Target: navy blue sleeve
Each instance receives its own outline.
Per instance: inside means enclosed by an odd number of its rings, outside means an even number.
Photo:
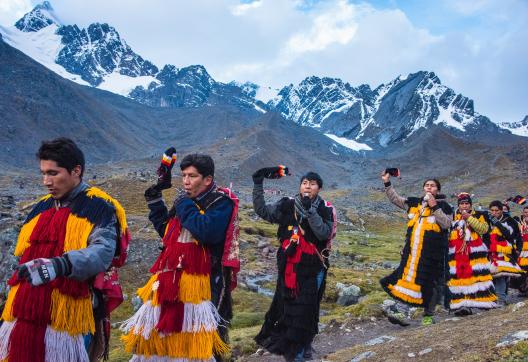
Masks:
[[[233,207],[232,201],[228,199],[222,199],[216,203],[202,215],[192,199],[184,198],[175,205],[176,213],[183,227],[187,229],[201,244],[208,245],[220,244],[224,241],[228,225],[230,220]]]
[[[148,203],[148,207],[150,211],[148,217],[149,219],[160,236],[163,237],[169,217],[168,216],[168,211],[166,205],[161,199],[156,202]]]

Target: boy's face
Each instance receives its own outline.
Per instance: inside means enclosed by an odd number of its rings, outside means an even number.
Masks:
[[[65,167],[59,167],[56,161],[50,160],[40,160],[40,168],[42,176],[42,182],[54,199],[60,199],[66,195],[76,187],[80,182],[81,165],[76,166],[70,173]]]
[[[309,199],[314,199],[318,194],[320,189],[316,181],[312,180],[304,179],[301,183],[299,191],[301,195],[307,194],[311,198]]]

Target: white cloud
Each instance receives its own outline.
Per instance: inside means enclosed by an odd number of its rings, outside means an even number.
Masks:
[[[435,12],[428,12],[426,16],[436,19],[436,25],[446,23],[453,26],[436,27],[429,30],[427,20],[416,26],[411,12],[406,13],[392,4],[390,8],[375,7],[366,3],[351,3],[344,0],[311,1],[305,0],[259,0],[248,3],[237,0],[175,2],[167,0],[151,0],[147,6],[143,0],[122,2],[103,0],[50,0],[63,23],[85,26],[92,22],[107,22],[114,26],[133,49],[159,66],[169,63],[181,67],[193,64],[203,64],[214,78],[223,81],[253,81],[263,86],[275,88],[298,82],[310,75],[339,77],[355,86],[366,83],[374,87],[399,75],[424,70],[435,71],[445,84],[475,100],[475,109],[495,121],[518,121],[527,114],[528,80],[528,48],[522,45],[528,43],[528,2],[524,0],[446,0],[436,3]],[[17,4],[29,4],[23,0],[0,0],[0,9]]]
[[[2,25],[11,26],[26,13],[32,9],[31,1],[27,0],[0,0],[0,24]]]
[[[231,13],[236,16],[241,16],[246,14],[247,12],[260,7],[261,5],[262,7],[262,0],[258,1],[254,1],[250,3],[244,3],[236,5],[231,8]]]

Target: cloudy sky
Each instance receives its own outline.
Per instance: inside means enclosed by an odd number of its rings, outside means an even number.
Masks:
[[[374,88],[399,76],[420,70],[434,71],[445,85],[475,100],[475,109],[495,121],[520,121],[528,112],[528,0],[375,0],[369,1],[337,0],[195,0],[191,1],[145,0],[50,0],[61,23],[85,26],[93,22],[109,22],[136,52],[160,66],[169,63],[181,67],[193,64],[203,64],[214,78],[221,81],[252,81],[261,85],[277,88],[300,81],[310,75],[338,77],[355,86],[366,83]],[[38,2],[29,0],[0,0],[0,25],[11,25]]]

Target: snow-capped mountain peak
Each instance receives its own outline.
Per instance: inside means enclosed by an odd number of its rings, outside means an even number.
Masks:
[[[15,23],[15,27],[24,32],[36,32],[50,25],[55,24],[60,26],[61,24],[56,15],[51,5],[48,1],[44,1],[43,3],[39,4],[30,12],[26,14],[20,19]]]
[[[526,116],[525,116],[523,120],[519,122],[501,122],[499,125],[504,128],[510,131],[514,134],[520,136],[528,137],[528,115]]]

